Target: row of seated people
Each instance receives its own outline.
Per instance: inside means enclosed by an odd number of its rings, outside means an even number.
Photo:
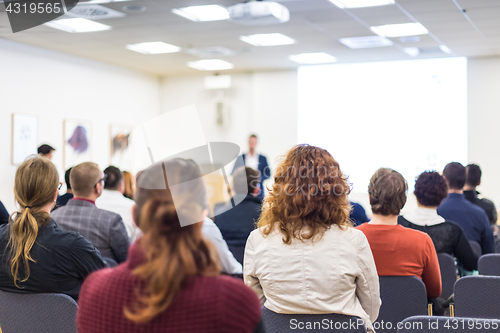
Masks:
[[[251,232],[246,245],[244,265],[244,284],[234,278],[220,276],[221,267],[216,248],[202,232],[208,210],[206,193],[199,168],[192,160],[175,159],[159,162],[138,175],[133,219],[143,235],[129,248],[127,260],[116,268],[104,269],[106,261],[91,242],[77,233],[62,231],[50,216],[57,194],[59,183],[56,167],[47,159],[33,158],[23,163],[16,172],[15,197],[21,209],[9,224],[0,227],[0,254],[3,260],[0,270],[0,290],[14,292],[64,292],[79,301],[78,332],[155,332],[160,326],[167,331],[226,332],[253,332],[258,326],[262,305],[277,313],[341,313],[362,318],[370,332],[381,306],[378,275],[384,271],[394,275],[416,275],[425,282],[429,298],[441,295],[441,281],[435,246],[428,234],[397,225],[398,215],[406,201],[407,183],[400,174],[390,169],[379,169],[370,180],[369,193],[374,217],[370,223],[355,229],[349,219],[350,205],[347,198],[350,185],[332,156],[324,149],[307,145],[298,145],[290,150],[276,170],[273,187],[263,205],[258,224],[259,229]],[[85,183],[90,193],[102,191],[104,175],[95,165],[84,164],[74,168],[70,176],[75,197],[86,199],[74,177],[79,174],[78,167],[86,167],[83,177],[88,177]],[[123,222],[120,233],[127,234]],[[83,210],[74,215],[87,215]],[[307,173],[300,172],[307,165]]]

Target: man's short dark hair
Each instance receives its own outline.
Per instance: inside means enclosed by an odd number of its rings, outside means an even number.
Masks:
[[[71,190],[70,178],[70,174],[72,169],[72,167],[68,169],[65,173],[65,179],[66,185],[68,190]]]
[[[55,151],[55,148],[47,144],[43,144],[37,148],[39,149],[37,150],[38,154],[43,155],[41,156],[49,154],[51,151]]]
[[[113,166],[109,166],[103,171],[107,176],[107,177],[104,188],[106,189],[113,190],[117,190],[119,187],[123,179],[123,175],[121,171],[117,167]]]
[[[392,169],[386,168],[379,168],[372,177],[368,188],[370,205],[374,214],[378,214],[386,216],[391,215],[398,215],[406,203],[408,186],[406,181],[400,173]]]
[[[249,137],[249,138],[253,138],[258,139],[257,135],[253,134],[252,133]]]
[[[464,166],[460,163],[456,162],[451,162],[445,166],[443,171],[443,175],[446,179],[449,189],[455,190],[459,190],[463,189],[466,181],[466,170]]]
[[[260,188],[260,171],[247,167],[241,167],[236,169],[233,175],[233,187],[236,194],[245,194],[246,190],[249,195],[253,194],[256,188]]]
[[[479,185],[481,180],[482,172],[479,166],[475,164],[470,164],[466,166],[466,184],[475,187]]]
[[[415,185],[414,193],[419,203],[424,206],[431,207],[435,207],[439,206],[442,201],[447,197],[448,192],[448,188],[445,179],[438,173],[434,171],[427,171],[420,174],[417,179]]]

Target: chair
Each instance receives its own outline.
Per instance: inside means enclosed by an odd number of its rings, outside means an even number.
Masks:
[[[453,317],[455,318],[444,317],[414,316],[406,319],[399,324],[397,333],[479,333],[488,333],[497,332],[500,328],[500,320],[490,319],[466,318]]]
[[[500,242],[497,242],[496,247],[496,253],[500,253]]]
[[[33,332],[40,333],[77,333],[76,322],[77,303],[69,296],[62,294],[26,294],[6,292],[0,291],[0,326],[3,333],[29,333]]]
[[[457,279],[455,261],[453,257],[447,253],[439,253],[438,256],[439,264],[441,273],[442,285],[442,293],[440,297],[446,300],[453,294],[454,285]]]
[[[482,249],[480,244],[478,242],[474,241],[469,241],[470,244],[472,249],[479,259],[480,256],[481,258],[482,253]]]
[[[332,313],[328,314],[282,314],[276,313],[264,307],[262,313],[262,321],[265,327],[266,333],[287,333],[291,332],[304,333],[321,333],[328,332],[357,333],[366,333],[366,329],[361,318],[353,316]]]
[[[428,315],[428,306],[426,289],[424,283],[418,277],[412,276],[379,276],[380,286],[380,292],[382,303],[377,321],[373,324],[374,328],[377,333],[386,333],[390,332],[395,333],[397,330],[396,323],[400,322],[406,318],[413,316],[424,315]]]
[[[480,275],[499,276],[500,276],[500,254],[487,254],[480,257],[478,263],[478,271]]]
[[[498,301],[500,298],[500,277],[492,276],[466,276],[456,281],[454,288],[454,307],[455,315],[459,317],[468,317],[494,319],[500,319],[500,308],[498,305]]]

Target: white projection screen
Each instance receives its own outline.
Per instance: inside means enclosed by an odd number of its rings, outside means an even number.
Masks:
[[[298,141],[327,149],[339,163],[342,171],[353,185],[353,192],[366,192],[370,177],[379,167],[390,167],[400,172],[407,179],[411,192],[414,186],[415,176],[426,170],[436,170],[440,172],[449,161],[467,162],[467,59],[462,57],[451,58],[365,63],[301,66],[298,73]]]

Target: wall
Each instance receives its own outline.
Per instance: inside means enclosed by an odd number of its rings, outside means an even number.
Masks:
[[[258,151],[268,157],[269,163],[273,166],[277,157],[297,143],[297,76],[295,71],[238,74],[232,75],[232,87],[223,91],[229,107],[229,124],[225,128],[217,125],[215,103],[221,91],[204,89],[204,75],[173,78],[164,78],[161,87],[162,95],[161,112],[167,112],[188,105],[195,104],[199,114],[207,141],[227,141],[237,143],[245,153],[247,149],[247,142],[249,134],[254,133],[259,136]]]
[[[469,163],[475,163],[480,165],[483,173],[482,184],[478,189],[484,196],[489,198],[494,201],[498,208],[500,205],[500,179],[499,175],[500,165],[500,155],[498,152],[499,143],[500,107],[500,58],[486,58],[484,59],[470,59],[468,62],[468,157]]]
[[[15,166],[11,165],[12,113],[26,113],[38,115],[38,143],[47,143],[56,148],[53,161],[62,175],[63,148],[63,119],[73,119],[92,120],[93,160],[102,167],[109,165],[109,124],[137,124],[158,114],[160,101],[159,79],[130,71],[80,58],[0,39],[0,157],[0,199],[11,213],[15,207],[13,193]]]

